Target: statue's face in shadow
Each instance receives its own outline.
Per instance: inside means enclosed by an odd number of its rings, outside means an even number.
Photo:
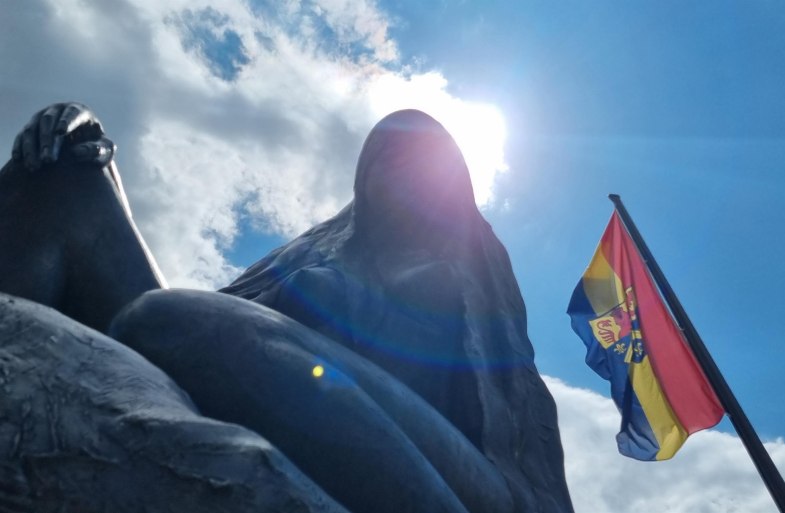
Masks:
[[[420,111],[399,111],[386,117],[373,129],[366,142],[359,160],[355,188],[356,200],[360,207],[358,215],[365,216],[372,227],[386,227],[406,233],[444,231],[465,219],[466,214],[474,208],[474,198],[468,171],[460,151],[450,135],[438,122]]]

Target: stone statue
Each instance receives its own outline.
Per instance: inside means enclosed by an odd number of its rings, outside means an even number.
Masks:
[[[138,496],[114,481],[130,480],[151,493],[143,506],[154,512],[176,504],[189,511],[259,511],[446,512],[571,512],[554,404],[534,365],[524,306],[505,250],[477,210],[466,166],[454,141],[439,123],[420,111],[400,111],[387,116],[371,131],[358,160],[354,201],[336,215],[259,261],[220,293],[168,290],[132,221],[113,160],[114,146],[93,114],[81,104],[56,104],[36,114],[16,140],[11,161],[0,171],[0,291],[4,292],[0,325],[0,368],[14,414],[0,419],[0,470],[17,484],[0,497],[41,511],[56,510],[57,501],[90,506],[72,511],[117,510],[126,498],[142,505]],[[50,457],[62,458],[67,467],[38,464]],[[65,390],[57,384],[71,376],[78,377]],[[176,476],[166,482],[149,477],[163,473]],[[189,478],[197,495],[187,495]],[[31,367],[57,372],[31,373]]]

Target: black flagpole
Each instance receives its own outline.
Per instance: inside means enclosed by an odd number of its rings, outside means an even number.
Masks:
[[[780,512],[785,513],[785,482],[770,457],[714,361],[678,299],[644,241],[618,195],[610,194],[609,199],[614,203],[615,207],[663,296],[682,331],[691,349],[743,443]]]

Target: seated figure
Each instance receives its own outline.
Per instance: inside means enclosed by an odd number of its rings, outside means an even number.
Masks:
[[[168,290],[132,221],[112,155],[115,149],[88,108],[75,104],[57,104],[38,113],[17,139],[12,159],[0,172],[0,291],[44,304],[132,348],[170,376],[188,394],[202,415],[247,427],[267,439],[333,499],[354,513],[377,511],[570,512],[572,508],[566,486],[554,403],[536,370],[526,330],[525,308],[505,250],[476,208],[468,171],[458,148],[443,126],[422,112],[409,110],[389,114],[370,133],[358,160],[354,200],[338,214],[263,258],[220,293]]]

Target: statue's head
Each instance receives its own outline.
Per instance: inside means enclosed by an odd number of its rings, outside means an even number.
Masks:
[[[373,128],[366,140],[358,161],[355,183],[355,216],[362,229],[393,231],[416,238],[446,235],[459,229],[476,211],[472,186],[466,163],[456,143],[444,127],[430,116],[418,110],[401,110],[386,116]]]

